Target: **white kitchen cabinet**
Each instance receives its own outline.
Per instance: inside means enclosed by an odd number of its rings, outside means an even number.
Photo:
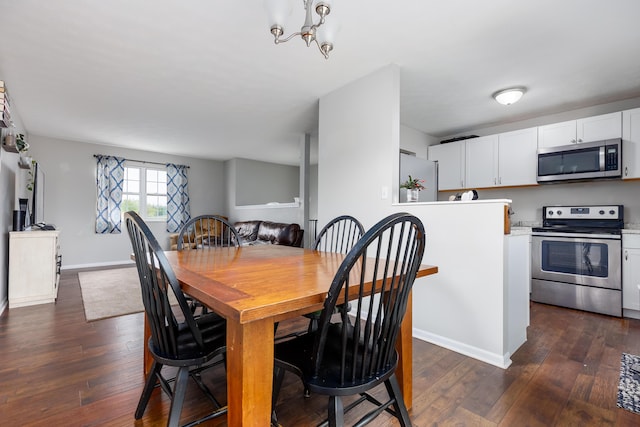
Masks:
[[[507,186],[536,185],[536,175],[537,128],[529,128],[521,130],[483,137],[467,141],[466,168],[466,182],[468,188],[481,188]]]
[[[537,184],[537,157],[538,137],[537,128],[528,128],[499,134],[499,177],[498,184],[502,186],[533,185]]]
[[[59,231],[23,231],[19,232],[10,232],[9,245],[9,286],[8,290],[9,308],[54,302],[57,298],[60,270]]]
[[[622,111],[612,113],[552,124],[538,127],[538,148],[568,145],[574,143],[588,142],[622,137]]]
[[[640,311],[640,293],[638,289],[640,285],[640,234],[623,234],[622,239],[622,303],[623,309]]]
[[[622,111],[622,124],[623,134],[622,132],[623,144],[622,156],[623,162],[623,179],[640,178],[640,108]]]
[[[433,160],[438,161],[438,191],[449,190],[465,189],[465,160],[466,156],[465,147],[465,141],[456,141],[450,143],[428,146],[428,152],[429,160]]]
[[[499,162],[498,157],[499,153],[498,140],[498,135],[491,135],[468,140],[466,147],[466,185],[470,188],[480,188],[493,187],[498,185],[499,169]]]

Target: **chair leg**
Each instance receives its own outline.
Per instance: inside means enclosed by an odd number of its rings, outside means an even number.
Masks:
[[[279,425],[278,420],[277,422],[276,405],[278,400],[279,394],[283,381],[285,373],[284,369],[276,365],[274,368],[274,373],[272,393],[272,407],[271,426],[274,427]]]
[[[316,331],[317,331],[318,327],[319,319],[314,316],[310,319],[308,327],[308,333],[312,333]]]
[[[189,367],[180,367],[176,376],[173,397],[169,414],[168,427],[178,427],[182,408],[184,402],[189,376]]]
[[[148,375],[144,388],[139,400],[135,414],[135,419],[140,419],[143,415],[151,395],[155,387],[158,377],[163,365],[153,361],[152,368]]]
[[[344,410],[342,400],[340,396],[330,396],[328,409],[329,415],[329,427],[340,427],[344,426]]]
[[[402,427],[411,427],[411,423],[407,408],[406,407],[400,387],[395,374],[393,374],[386,382],[385,380],[385,385],[389,394],[392,399],[395,399],[395,411]]]

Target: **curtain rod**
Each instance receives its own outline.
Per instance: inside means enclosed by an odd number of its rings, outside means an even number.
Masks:
[[[130,161],[135,162],[146,164],[153,164],[166,166],[167,163],[157,162],[141,160],[131,159],[125,158],[126,161]],[[94,159],[95,158],[102,156],[107,156],[105,155],[93,155]],[[180,166],[185,166],[186,168],[190,168],[190,166],[186,165],[182,165]]]

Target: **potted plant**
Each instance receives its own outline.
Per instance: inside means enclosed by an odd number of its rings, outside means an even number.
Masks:
[[[29,144],[25,140],[25,135],[21,133],[16,135],[16,140],[15,142],[17,150],[20,155],[19,162],[19,166],[24,169],[28,169],[32,167],[32,163],[33,161],[31,157],[26,155],[29,148]]]
[[[17,134],[15,144],[18,150],[18,151],[21,155],[27,152],[29,148],[29,144],[25,141],[24,136],[24,134],[20,133],[21,134]]]
[[[408,180],[401,184],[400,187],[401,188],[407,189],[407,202],[417,202],[419,197],[419,191],[420,191],[426,188],[423,184],[425,181],[421,179],[417,178],[413,178],[409,174]]]

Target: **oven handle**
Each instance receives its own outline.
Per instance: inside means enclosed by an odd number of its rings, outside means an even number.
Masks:
[[[594,239],[617,240],[621,240],[621,236],[614,234],[602,234],[580,233],[575,233],[553,232],[533,232],[531,236],[542,237],[549,237],[572,238],[581,238]]]

